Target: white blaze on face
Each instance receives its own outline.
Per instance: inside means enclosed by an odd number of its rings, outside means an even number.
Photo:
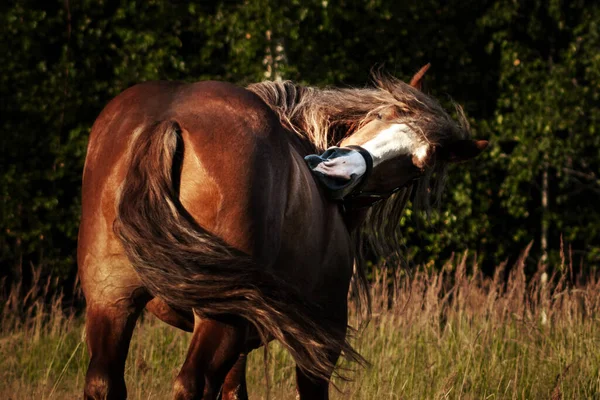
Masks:
[[[362,155],[355,151],[353,151],[346,155],[326,160],[322,162],[313,169],[320,172],[321,172],[328,176],[343,179],[350,180],[353,174],[360,176],[366,172],[366,163]]]
[[[429,144],[425,142],[412,130],[405,124],[392,124],[392,125],[378,133],[375,137],[362,145],[373,157],[373,168],[383,162],[397,157],[403,155],[413,155],[419,161],[424,161],[427,156]]]
[[[415,164],[423,163],[428,156],[429,144],[424,142],[422,138],[405,124],[393,124],[382,130],[378,134],[361,146],[372,155],[374,169],[378,165],[388,160],[396,158],[403,155],[412,156]],[[353,175],[360,177],[366,172],[366,162],[362,155],[356,151],[352,151],[344,155],[331,158],[319,163],[313,170],[320,172],[330,177],[347,180],[351,180]]]

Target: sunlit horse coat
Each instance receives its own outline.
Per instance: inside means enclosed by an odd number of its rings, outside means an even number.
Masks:
[[[246,398],[243,376],[247,352],[266,340],[277,339],[291,352],[297,364],[298,390],[301,399],[327,398],[328,381],[340,353],[353,360],[362,360],[346,341],[347,297],[356,252],[350,234],[361,226],[376,232],[376,248],[383,250],[410,188],[422,183],[420,193],[427,198],[429,178],[435,170],[440,183],[447,162],[473,158],[487,143],[469,140],[466,125],[455,123],[435,101],[415,88],[393,79],[381,79],[378,87],[367,89],[323,90],[299,87],[289,82],[255,84],[246,89],[219,82],[184,83],[164,82],[145,83],[128,89],[108,104],[92,128],[83,180],[82,216],[78,252],[79,275],[87,301],[87,341],[91,358],[85,385],[86,398],[125,398],[124,365],[135,321],[144,307],[168,323],[193,332],[189,353],[175,384],[175,398],[214,398],[221,389],[223,398]],[[368,205],[383,198],[368,219]],[[340,145],[319,159],[309,156]],[[357,268],[357,282],[365,284]],[[418,87],[421,74],[412,81]]]

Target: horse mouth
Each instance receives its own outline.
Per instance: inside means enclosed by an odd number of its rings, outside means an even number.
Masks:
[[[336,200],[342,199],[353,191],[361,181],[367,171],[368,163],[365,159],[365,155],[355,149],[334,147],[329,149],[321,155],[312,154],[305,157],[305,160],[312,173],[331,199]]]

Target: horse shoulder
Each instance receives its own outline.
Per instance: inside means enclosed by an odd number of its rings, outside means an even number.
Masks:
[[[311,297],[318,296],[326,287],[346,289],[340,282],[349,281],[352,271],[352,251],[350,237],[337,204],[327,199],[324,193],[319,187],[307,167],[300,153],[292,148],[290,153],[292,161],[288,179],[285,212],[282,230],[282,244],[275,268],[292,281],[301,283],[304,292]]]

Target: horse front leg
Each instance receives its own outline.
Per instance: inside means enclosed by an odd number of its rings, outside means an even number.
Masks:
[[[313,375],[308,374],[296,366],[297,399],[302,400],[325,400],[329,399],[329,388],[331,375],[333,374],[333,367],[326,378],[322,377],[318,378]],[[331,315],[335,315],[337,321],[340,340],[345,339],[347,323],[347,303],[342,303],[336,308],[332,308]],[[335,366],[341,354],[341,348],[338,350],[332,350],[328,356],[331,365]],[[337,313],[332,311],[337,309]]]
[[[246,381],[246,373],[247,353],[241,353],[237,360],[226,376],[222,387],[220,400],[248,400],[248,395]]]
[[[246,386],[246,371],[247,353],[242,353],[238,358],[229,371],[226,376],[221,389],[221,394],[218,398],[218,400],[248,400],[248,390]]]
[[[329,387],[330,379],[318,378],[307,374],[296,366],[296,377],[298,398],[301,400],[325,400],[329,399]],[[339,357],[340,353],[337,353],[330,358],[334,366]]]
[[[246,333],[245,323],[238,320],[233,317],[223,320],[203,319],[194,312],[194,328],[186,359],[174,384],[174,399],[181,400],[216,399],[222,387],[226,377],[238,360],[243,350]],[[239,380],[239,371],[233,369],[232,382]]]

